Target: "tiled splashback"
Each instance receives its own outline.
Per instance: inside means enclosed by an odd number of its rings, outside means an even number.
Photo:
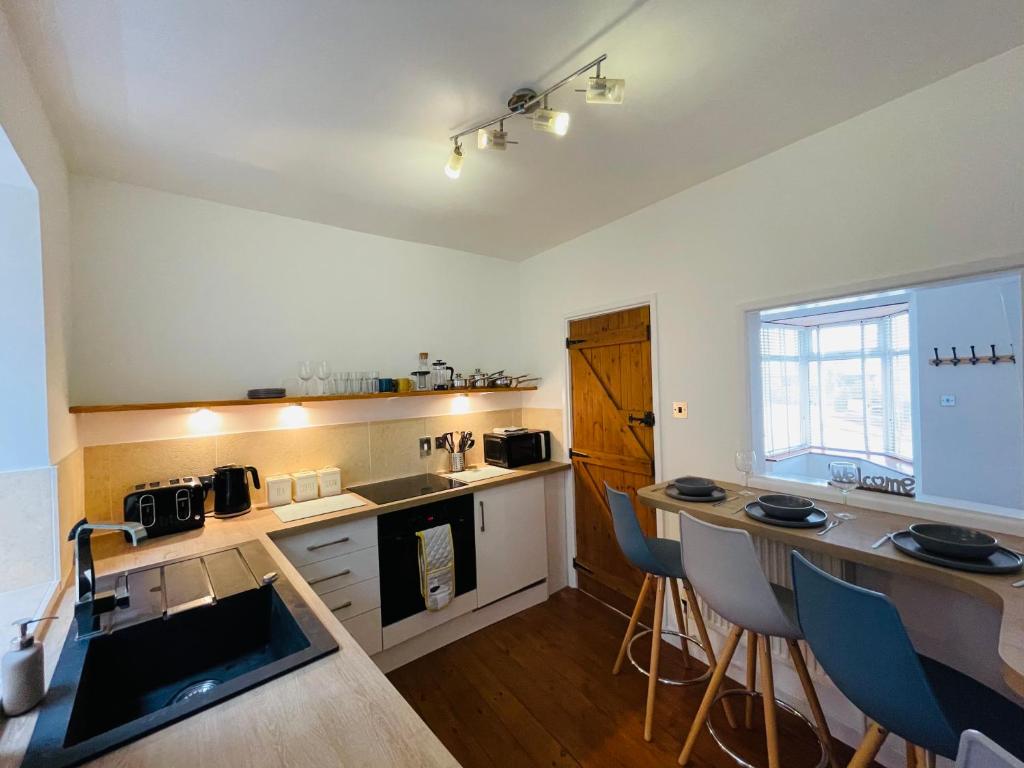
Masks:
[[[426,459],[419,456],[418,437],[437,436],[448,431],[474,431],[478,443],[468,456],[469,463],[482,463],[482,434],[496,427],[523,423],[527,416],[538,419],[537,428],[552,429],[545,410],[516,408],[463,414],[353,423],[285,430],[275,430],[86,447],[84,451],[85,513],[91,522],[122,520],[123,497],[138,483],[209,473],[213,467],[231,462],[255,466],[261,476],[332,466],[340,466],[345,486],[416,473],[448,470],[448,453],[435,449]],[[554,435],[554,458],[560,457],[560,410],[557,417],[558,435]],[[265,490],[254,490],[254,503],[265,504]]]

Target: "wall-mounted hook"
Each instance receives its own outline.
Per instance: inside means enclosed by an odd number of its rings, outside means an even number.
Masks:
[[[998,356],[996,353],[996,347],[995,343],[990,345],[991,351],[991,356],[989,360],[992,365],[995,365],[998,361]]]
[[[951,362],[954,367],[959,365],[961,361],[957,354],[955,345],[952,349],[952,357]]]
[[[943,362],[939,356],[938,347],[933,348],[934,352],[934,359],[931,361],[933,365],[937,366],[941,366]]]
[[[970,345],[971,352],[971,356],[969,359],[971,365],[975,365],[979,362],[979,358],[977,356],[975,352],[975,345]]]

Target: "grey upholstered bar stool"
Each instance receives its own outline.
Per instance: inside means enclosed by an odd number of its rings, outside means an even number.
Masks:
[[[629,495],[605,485],[606,494],[618,544],[628,562],[646,575],[612,671],[613,675],[619,673],[627,654],[634,667],[649,678],[644,727],[644,739],[651,742],[656,687],[659,682],[671,685],[687,685],[700,683],[708,679],[715,664],[715,655],[695,596],[686,576],[678,544],[675,540],[647,537],[641,528]],[[685,668],[691,667],[688,643],[692,642],[703,650],[708,660],[708,670],[685,680],[675,680],[659,676],[660,643],[663,634],[673,634],[681,638]],[[633,660],[630,650],[633,643],[647,633],[651,633],[651,654],[650,669],[646,670]],[[642,633],[634,633],[652,583],[656,586],[654,617],[654,627]],[[701,640],[697,641],[687,635],[686,617],[681,603],[677,580],[682,581]],[[663,629],[664,594],[666,582],[669,586],[679,631],[674,633]],[[734,726],[732,713],[727,708],[726,715]]]
[[[714,740],[740,765],[749,765],[727,747],[708,721],[709,711],[716,700],[726,696],[741,695],[748,697],[748,703],[757,695],[751,668],[753,653],[748,653],[747,690],[719,691],[743,632],[748,631],[755,639],[761,667],[762,694],[769,768],[779,768],[780,764],[776,714],[779,707],[803,719],[817,736],[821,747],[820,768],[829,763],[835,768],[840,768],[832,747],[830,732],[797,641],[803,637],[796,618],[793,592],[770,583],[764,573],[750,537],[746,531],[709,524],[680,512],[681,548],[690,581],[711,608],[734,626],[729,636],[679,758],[679,765],[688,764],[700,732],[707,721]],[[784,638],[818,728],[814,728],[802,714],[775,699],[770,637]]]

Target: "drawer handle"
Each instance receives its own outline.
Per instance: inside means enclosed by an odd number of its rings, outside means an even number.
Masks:
[[[334,578],[338,576],[343,576],[351,574],[351,569],[345,569],[337,574],[333,574],[324,576],[308,581],[309,585],[314,585],[328,580]]]
[[[315,551],[332,545],[344,543],[350,541],[350,536],[345,536],[336,540],[310,545],[307,546],[307,551]]]
[[[349,600],[344,603],[336,608],[335,611],[344,609],[349,607],[353,604],[351,600]]]

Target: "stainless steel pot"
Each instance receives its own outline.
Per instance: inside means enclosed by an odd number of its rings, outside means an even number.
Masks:
[[[465,376],[461,373],[456,373],[451,382],[451,389],[462,390],[470,388],[472,380],[470,376]]]

